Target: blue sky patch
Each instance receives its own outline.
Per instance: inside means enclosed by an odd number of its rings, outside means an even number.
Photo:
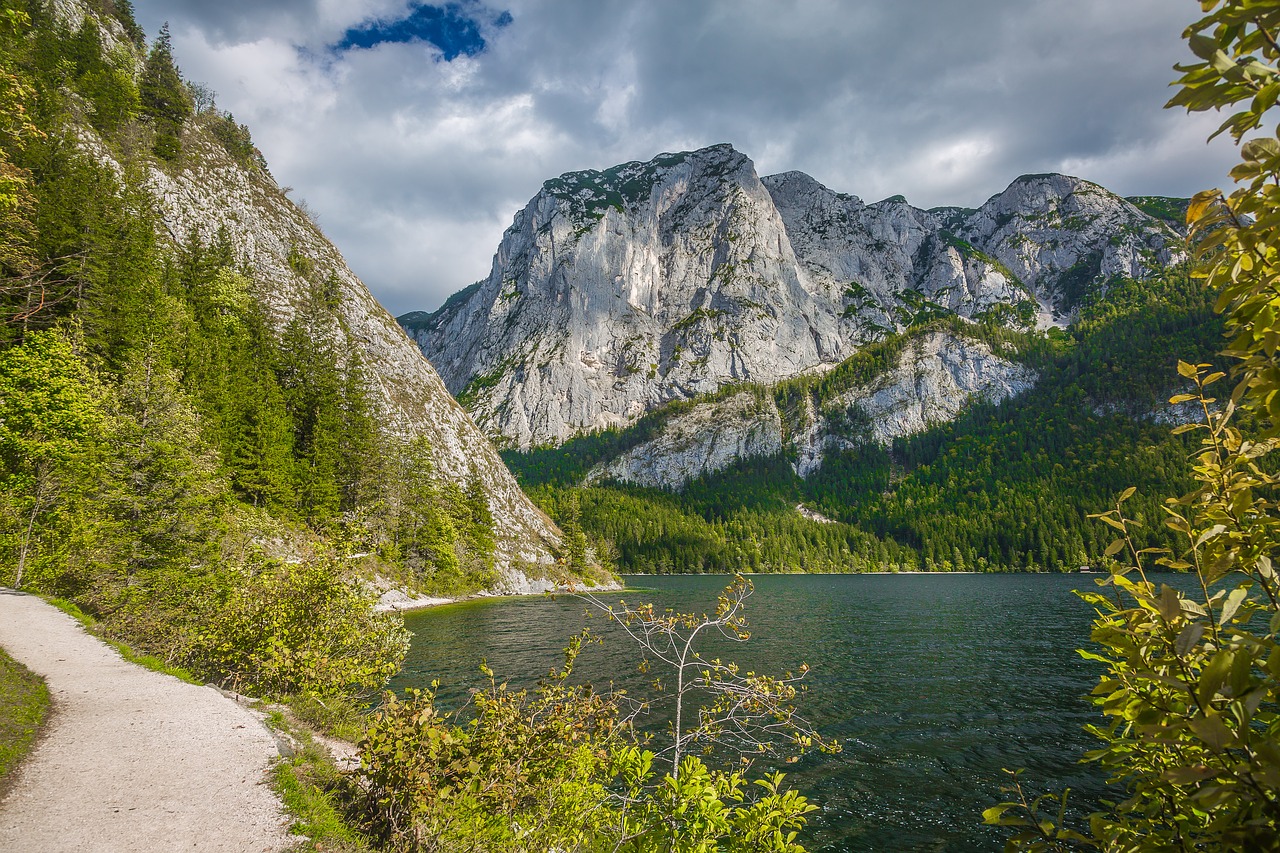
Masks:
[[[500,28],[513,22],[510,13],[505,11],[496,16],[473,4],[448,3],[440,6],[411,3],[407,17],[395,21],[373,20],[348,30],[341,41],[333,47],[339,52],[360,48],[371,48],[384,43],[403,43],[426,42],[440,49],[444,61],[451,61],[461,55],[473,56],[484,50],[486,43],[481,32],[481,21],[488,18],[492,26]]]

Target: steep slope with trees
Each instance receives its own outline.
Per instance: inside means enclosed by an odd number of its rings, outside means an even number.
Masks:
[[[1186,487],[1185,442],[1169,434],[1169,423],[1192,416],[1162,402],[1181,387],[1173,369],[1180,355],[1210,362],[1221,345],[1221,322],[1212,315],[1210,297],[1183,273],[1175,271],[1145,282],[1117,278],[1086,297],[1070,330],[1041,335],[943,320],[872,345],[822,377],[804,377],[769,388],[738,389],[657,410],[626,430],[608,430],[528,452],[505,451],[505,458],[535,498],[618,559],[620,569],[645,572],[727,571],[746,566],[758,571],[971,570],[1073,570],[1091,564],[1107,533],[1085,517],[1106,507],[1114,494],[1132,484],[1142,489],[1130,505],[1147,526],[1136,536],[1145,545],[1162,544],[1159,495]],[[877,397],[856,392],[878,386],[920,342],[962,334],[1038,380],[1034,387],[1008,399],[973,397],[953,418],[884,437],[894,421],[867,408]],[[735,436],[770,435],[771,446],[677,481],[675,442],[696,423],[700,441],[679,445],[686,455],[711,444],[732,456]],[[579,510],[565,514],[571,500]]]
[[[215,108],[211,93],[183,81],[164,33],[149,50],[126,2],[4,2],[0,4],[0,265],[0,539],[5,583],[73,599],[113,634],[209,678],[267,692],[359,693],[376,687],[397,667],[406,640],[397,620],[373,612],[380,582],[455,594],[487,589],[527,591],[549,585],[560,533],[525,497],[486,441],[392,319],[379,307],[313,222],[274,184],[245,127]]]

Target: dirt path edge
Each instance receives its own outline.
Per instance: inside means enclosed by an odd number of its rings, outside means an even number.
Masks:
[[[254,713],[213,689],[193,685],[124,661],[115,650],[88,634],[77,621],[36,597],[0,588],[0,647],[47,681],[53,707],[39,742],[25,760],[0,804],[0,853],[27,851],[125,851],[141,853],[182,850],[275,853],[292,844],[281,802],[268,785],[268,773],[278,754],[276,740]]]

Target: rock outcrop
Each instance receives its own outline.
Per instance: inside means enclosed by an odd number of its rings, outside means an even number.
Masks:
[[[943,332],[930,332],[910,341],[896,359],[893,367],[864,385],[842,392],[824,401],[823,414],[812,418],[796,436],[796,472],[807,477],[819,468],[826,449],[852,447],[862,439],[888,445],[896,438],[912,435],[954,419],[964,407],[975,401],[1000,402],[1029,390],[1037,379],[1035,372],[994,352],[987,344]]]
[[[741,459],[776,455],[783,450],[783,431],[780,413],[770,393],[747,389],[725,399],[698,404],[668,420],[656,437],[630,449],[588,473],[587,482],[611,479],[645,486],[679,489],[695,478],[725,469]]]
[[[437,313],[404,315],[400,321],[488,435],[517,448],[556,443],[590,430],[626,425],[667,402],[691,399],[739,382],[768,384],[832,367],[872,340],[950,315],[1020,327],[1069,323],[1079,298],[1114,274],[1142,278],[1182,258],[1174,228],[1089,181],[1058,175],[1023,177],[978,209],[920,209],[897,197],[869,205],[794,171],[760,179],[749,159],[726,144],[605,170],[571,173],[547,182],[505,233],[488,278],[453,296]]]
[[[955,418],[964,407],[975,401],[1001,402],[1031,389],[1037,377],[1033,371],[994,352],[986,343],[942,331],[931,331],[909,339],[887,370],[867,382],[820,399],[812,391],[805,394],[798,409],[786,424],[773,394],[758,388],[736,392],[723,399],[699,403],[669,417],[655,436],[592,468],[586,482],[609,480],[678,490],[694,479],[726,469],[740,460],[788,453],[797,474],[807,478],[821,467],[825,453],[833,449],[854,449],[866,441],[889,445],[895,438],[912,435]]]

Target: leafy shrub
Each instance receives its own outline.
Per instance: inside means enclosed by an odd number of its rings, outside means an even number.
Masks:
[[[193,667],[218,674],[234,689],[256,691],[272,695],[299,693],[336,695],[376,690],[399,668],[409,642],[399,615],[374,612],[375,595],[360,583],[343,577],[335,560],[323,558],[296,563],[267,562],[247,576],[235,571],[224,577],[222,587],[209,593],[200,605],[205,626],[191,652]]]
[[[371,834],[393,850],[583,851],[793,853],[804,850],[795,840],[815,807],[797,792],[782,789],[783,774],[771,774],[748,784],[744,765],[734,772],[708,767],[700,757],[680,752],[693,746],[742,746],[735,733],[746,733],[753,752],[767,748],[772,727],[798,731],[803,723],[786,711],[780,721],[775,711],[794,693],[785,682],[752,675],[738,680],[733,665],[700,659],[691,641],[675,678],[681,685],[674,694],[691,706],[692,690],[706,690],[712,682],[732,687],[745,711],[729,712],[713,698],[686,730],[674,724],[672,744],[657,756],[640,741],[630,721],[646,705],[623,695],[601,694],[569,683],[574,662],[588,636],[585,632],[569,643],[564,667],[551,673],[533,692],[511,690],[482,665],[490,685],[473,695],[474,715],[468,722],[438,711],[432,691],[410,691],[403,702],[389,695],[361,742],[361,766],[355,775],[364,801],[363,818]],[[744,636],[740,605],[750,587],[741,577],[725,591],[715,617],[658,616],[645,606],[612,613],[637,637],[652,629],[653,642],[688,631],[723,629]]]
[[[1167,500],[1165,524],[1179,539],[1177,550],[1135,547],[1132,531],[1137,525],[1124,505],[1136,490],[1126,489],[1110,512],[1095,516],[1120,534],[1103,552],[1113,565],[1100,591],[1082,596],[1099,612],[1091,636],[1101,651],[1081,653],[1106,667],[1091,699],[1106,721],[1090,728],[1102,745],[1085,757],[1106,769],[1123,796],[1090,817],[1087,834],[1039,811],[1046,801],[1065,803],[1065,795],[1029,799],[1015,785],[1016,799],[987,810],[986,821],[1019,828],[1007,849],[1041,851],[1277,850],[1280,837],[1280,578],[1272,561],[1280,542],[1280,505],[1274,455],[1280,447],[1280,368],[1276,362],[1280,327],[1275,302],[1280,273],[1273,248],[1280,224],[1275,184],[1280,177],[1280,137],[1260,136],[1242,144],[1242,160],[1230,174],[1241,186],[1228,197],[1216,189],[1195,195],[1186,214],[1200,271],[1225,317],[1237,382],[1226,401],[1211,395],[1227,374],[1208,364],[1178,363],[1178,374],[1195,384],[1195,393],[1174,395],[1171,404],[1197,404],[1202,420],[1176,429],[1201,435],[1191,467],[1196,486],[1184,496]],[[1245,103],[1220,126],[1238,141],[1259,128],[1280,99],[1280,48],[1272,35],[1280,21],[1280,0],[1204,0],[1205,17],[1188,28],[1185,35],[1200,62],[1178,67],[1180,92],[1168,104],[1199,112]],[[1193,573],[1199,586],[1191,595],[1150,581],[1146,565],[1153,557],[1165,567]]]
[[[618,709],[607,697],[566,683],[581,641],[580,637],[569,648],[565,667],[546,680],[533,695],[497,683],[489,669],[490,687],[474,695],[475,717],[464,726],[436,710],[433,692],[410,690],[404,702],[389,696],[362,741],[359,776],[366,792],[366,815],[372,834],[394,850],[414,851],[461,848],[495,850],[581,849],[614,818],[605,785],[613,775],[611,755],[622,745]]]

